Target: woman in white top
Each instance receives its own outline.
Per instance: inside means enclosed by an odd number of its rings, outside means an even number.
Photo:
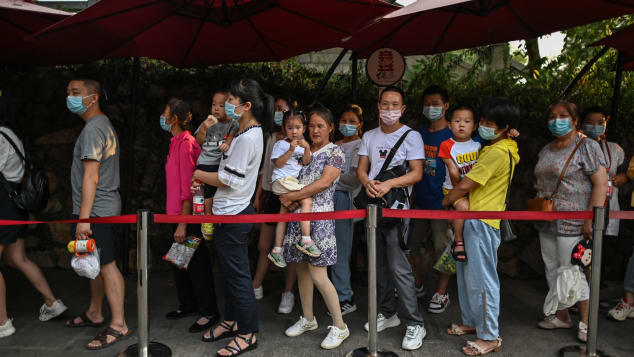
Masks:
[[[9,266],[19,269],[40,293],[44,299],[44,303],[40,309],[40,321],[47,321],[62,314],[67,308],[62,301],[56,299],[39,267],[29,260],[25,253],[24,242],[25,226],[2,226],[0,230],[0,258],[4,255]],[[25,153],[22,143],[10,127],[4,99],[0,96],[0,173],[13,189],[19,189],[25,170],[25,164],[21,158]],[[0,219],[23,220],[28,220],[28,213],[20,209],[14,204],[4,186],[0,184]],[[0,338],[11,335],[16,331],[7,315],[6,298],[6,287],[1,271],[0,274]],[[13,145],[17,146],[18,153]]]
[[[280,210],[280,202],[278,197],[272,193],[271,180],[273,165],[271,157],[274,144],[285,137],[282,130],[283,116],[285,112],[297,107],[297,103],[288,98],[280,97],[275,99],[275,112],[273,120],[273,132],[267,140],[261,173],[255,194],[254,207],[257,213],[272,214],[279,214]],[[263,290],[262,283],[271,263],[267,256],[273,246],[274,234],[277,222],[261,223],[258,245],[258,256],[257,265],[253,280],[253,286],[256,299],[263,299]],[[285,283],[277,313],[286,314],[290,314],[294,307],[295,298],[292,292],[296,278],[296,270],[294,265],[289,265],[285,272]]]
[[[339,119],[339,132],[345,137],[335,143],[341,147],[345,155],[345,167],[341,175],[334,194],[335,210],[348,210],[353,209],[352,200],[360,190],[361,186],[356,174],[358,159],[358,153],[361,142],[361,136],[363,124],[363,109],[357,105],[349,105],[342,113]],[[335,228],[337,243],[337,263],[331,267],[331,280],[337,291],[341,309],[342,315],[356,311],[356,305],[353,299],[353,292],[351,286],[350,260],[352,248],[354,228],[352,219],[335,220]]]
[[[272,119],[274,109],[273,98],[265,94],[258,82],[251,79],[234,80],[229,87],[229,96],[225,106],[225,112],[230,119],[239,121],[239,129],[229,150],[223,155],[217,172],[195,171],[193,179],[218,187],[214,197],[212,210],[214,215],[235,215],[256,213],[250,201],[254,193],[263,152],[263,137],[260,121]],[[214,238],[224,279],[225,305],[224,321],[203,335],[203,341],[208,342],[216,341],[226,337],[234,339],[216,353],[220,356],[234,356],[257,347],[256,334],[259,328],[258,309],[252,285],[248,252],[248,235],[252,227],[252,223],[222,223],[215,227]]]

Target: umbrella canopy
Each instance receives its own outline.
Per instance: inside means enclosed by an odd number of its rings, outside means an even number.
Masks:
[[[608,46],[616,49],[622,52],[625,56],[625,60],[624,69],[630,71],[634,71],[634,25],[631,25],[618,31],[612,35],[594,43],[593,45],[599,45]]]
[[[342,46],[359,52],[360,56],[366,57],[376,48],[389,47],[397,50],[404,55],[424,55],[536,37],[556,31],[634,12],[634,0],[482,0],[465,2],[448,0],[418,0],[418,2],[393,12],[371,25],[361,30],[342,42]]]
[[[24,41],[24,37],[30,35],[71,15],[70,13],[33,4],[28,2],[13,0],[0,0],[0,47],[2,50],[0,53],[0,63],[8,63],[19,62],[28,58],[27,52],[29,45]]]
[[[56,56],[50,60],[57,63],[74,63],[107,57],[149,57],[164,60],[173,65],[181,67],[259,61],[280,60],[307,52],[324,49],[371,21],[398,8],[377,0],[322,0],[316,1],[274,0],[103,0],[71,18],[56,24],[34,35],[34,42],[45,52],[56,51]]]

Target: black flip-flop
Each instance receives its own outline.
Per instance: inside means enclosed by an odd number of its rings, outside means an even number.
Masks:
[[[123,334],[122,332],[116,330],[111,327],[107,327],[106,329],[96,336],[93,340],[99,341],[100,345],[95,347],[88,345],[85,347],[89,350],[100,350],[108,347],[114,344],[123,340],[132,335],[132,330],[128,329],[127,333]],[[114,340],[108,343],[107,340],[107,336],[111,336],[115,338]]]
[[[212,342],[220,340],[229,337],[233,337],[237,335],[237,331],[232,330],[235,328],[236,321],[232,322],[234,323],[230,325],[225,321],[223,321],[218,325],[220,326],[227,330],[222,333],[216,337],[214,337],[213,332],[214,328],[209,330],[210,334],[210,338],[206,338],[204,334],[203,333],[202,340],[204,342]]]
[[[217,356],[222,357],[230,357],[237,356],[243,353],[257,349],[258,341],[252,341],[256,334],[252,334],[250,338],[246,338],[239,335],[236,335],[233,340],[236,346],[236,347],[231,346],[227,345],[220,350],[224,349],[232,353],[229,355],[223,355],[217,352]],[[238,343],[237,338],[240,338],[248,344],[246,348],[242,349]]]
[[[105,320],[103,321],[98,323],[94,322],[87,317],[85,313],[82,314],[67,321],[64,325],[66,327],[74,328],[89,327],[103,327],[105,324]],[[82,321],[79,323],[75,323],[75,320],[78,316]]]

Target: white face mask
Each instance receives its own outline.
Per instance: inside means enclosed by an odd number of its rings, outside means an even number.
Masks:
[[[398,122],[398,121],[402,115],[402,113],[400,109],[397,109],[393,110],[380,110],[380,118],[383,122],[385,125],[389,126],[393,125]]]

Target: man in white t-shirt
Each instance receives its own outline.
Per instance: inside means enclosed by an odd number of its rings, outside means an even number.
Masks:
[[[423,171],[424,147],[421,135],[418,131],[410,131],[390,162],[388,169],[407,163],[409,169],[405,175],[383,182],[375,180],[392,148],[410,128],[399,121],[406,108],[403,103],[404,95],[399,87],[387,87],[380,94],[378,106],[380,117],[380,126],[364,134],[359,151],[359,159],[357,174],[369,197],[377,198],[382,197],[392,189],[406,187],[411,194],[412,184],[421,180]],[[379,308],[376,328],[379,332],[387,328],[400,325],[400,320],[396,313],[396,298],[393,293],[396,288],[402,307],[402,318],[408,321],[407,331],[402,342],[402,349],[415,350],[421,347],[422,341],[426,334],[423,319],[418,306],[414,277],[406,251],[400,247],[401,234],[406,234],[397,225],[389,228],[385,227],[377,229],[377,277]],[[364,326],[368,331],[368,323]]]

